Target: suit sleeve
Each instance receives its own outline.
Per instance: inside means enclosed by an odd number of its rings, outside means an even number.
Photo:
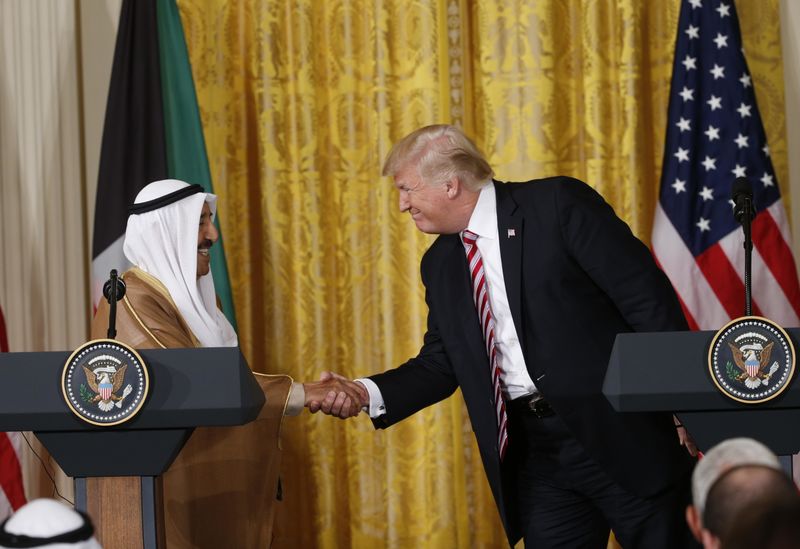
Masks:
[[[380,390],[386,407],[386,413],[372,420],[376,428],[384,428],[400,421],[420,410],[452,395],[458,385],[457,380],[439,334],[435,312],[432,306],[431,291],[426,277],[427,267],[424,259],[422,273],[426,289],[426,301],[428,308],[427,329],[422,347],[417,356],[396,368],[370,377]]]
[[[563,238],[571,256],[611,300],[634,331],[656,331],[689,330],[678,299],[667,277],[657,265],[649,249],[633,235],[630,229],[596,191],[580,181],[570,179],[558,187],[556,203]]]

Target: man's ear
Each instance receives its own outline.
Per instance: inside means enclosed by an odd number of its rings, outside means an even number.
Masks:
[[[445,188],[448,198],[452,199],[457,197],[460,193],[462,186],[461,182],[457,176],[452,176],[449,180],[445,182]]]
[[[695,506],[690,504],[686,509],[686,520],[690,530],[697,541],[702,543],[702,532],[703,528],[701,522],[699,514]]]

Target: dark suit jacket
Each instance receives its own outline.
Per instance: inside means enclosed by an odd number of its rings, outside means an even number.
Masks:
[[[675,293],[649,251],[591,187],[572,178],[560,177],[512,184],[495,182],[499,234],[504,278],[512,314],[530,377],[590,455],[595,458],[618,483],[643,498],[659,493],[688,472],[692,462],[679,443],[669,414],[622,414],[615,412],[600,391],[615,335],[622,332],[688,330]],[[384,396],[387,413],[374,421],[377,428],[385,428],[452,394],[457,387],[461,388],[489,481],[511,545],[519,539],[512,496],[503,487],[489,365],[474,304],[464,248],[458,235],[440,235],[422,258],[421,271],[429,309],[427,331],[419,355],[395,369],[371,377]]]

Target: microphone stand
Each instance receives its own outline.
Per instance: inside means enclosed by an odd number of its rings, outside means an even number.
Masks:
[[[124,281],[118,277],[118,273],[116,269],[112,269],[110,273],[110,279],[104,284],[103,293],[110,305],[109,312],[109,324],[107,334],[108,339],[114,339],[116,335],[116,329],[115,325],[116,317],[116,309],[117,301],[124,297],[126,288]]]
[[[742,223],[744,234],[744,242],[743,246],[745,251],[744,281],[745,287],[745,316],[752,316],[752,287],[751,274],[752,252],[751,222],[753,215],[752,201],[750,197],[743,197],[743,210]]]

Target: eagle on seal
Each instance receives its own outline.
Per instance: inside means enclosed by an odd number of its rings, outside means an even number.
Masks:
[[[127,386],[122,396],[115,395],[120,389],[124,381],[125,372],[127,368],[127,363],[118,370],[112,366],[102,367],[92,370],[84,365],[83,367],[89,387],[96,394],[90,402],[97,403],[101,411],[110,411],[115,406],[120,407],[122,401],[132,390],[131,384]]]
[[[756,342],[743,345],[739,348],[732,344],[728,343],[733,355],[736,366],[743,372],[736,377],[737,381],[743,382],[748,388],[752,389],[756,388],[762,384],[767,385],[771,376],[779,367],[777,363],[773,364],[768,372],[763,372],[769,362],[770,357],[774,342],[769,342],[765,347]]]

